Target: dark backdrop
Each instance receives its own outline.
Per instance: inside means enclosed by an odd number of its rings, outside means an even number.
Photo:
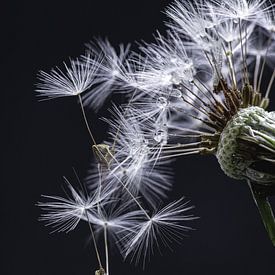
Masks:
[[[38,221],[40,211],[35,205],[41,194],[61,194],[62,175],[70,175],[72,165],[81,172],[85,170],[90,157],[89,139],[75,99],[70,98],[38,103],[34,91],[37,71],[41,69],[48,71],[52,67],[60,64],[69,57],[76,57],[83,52],[85,43],[94,37],[109,37],[113,44],[133,42],[139,40],[152,41],[152,33],[157,29],[164,31],[164,8],[171,1],[149,0],[133,1],[129,0],[89,1],[23,1],[2,3],[1,14],[2,23],[1,43],[4,47],[1,53],[1,109],[4,120],[1,124],[1,136],[5,138],[2,145],[1,217],[0,241],[1,253],[0,273],[4,275],[8,274],[53,275],[78,275],[93,274],[95,262],[94,254],[87,244],[88,228],[82,223],[77,230],[69,234],[49,234],[50,230]],[[111,262],[111,274],[235,274],[275,274],[275,251],[268,238],[246,185],[227,178],[219,168],[214,157],[190,157],[178,159],[175,165],[175,187],[169,198],[178,198],[183,194],[196,206],[194,213],[201,218],[192,224],[195,229],[183,241],[181,245],[175,245],[173,252],[166,250],[162,251],[163,257],[156,253],[144,271],[141,267],[122,262],[119,256],[112,249]],[[102,124],[93,122],[98,138],[104,133]],[[92,121],[93,115],[89,114]]]

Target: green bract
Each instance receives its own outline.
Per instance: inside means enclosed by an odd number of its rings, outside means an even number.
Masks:
[[[261,108],[256,106],[242,109],[239,110],[236,114],[227,124],[221,134],[217,149],[216,157],[223,171],[229,176],[236,179],[248,179],[265,184],[274,183],[275,181],[275,171],[270,171],[267,173],[256,168],[259,162],[265,163],[263,162],[268,159],[268,155],[275,152],[275,121],[274,112],[268,112]]]

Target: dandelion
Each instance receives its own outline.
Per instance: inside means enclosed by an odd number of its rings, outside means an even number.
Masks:
[[[166,23],[169,29],[164,35],[157,32],[154,43],[139,43],[139,52],[133,53],[128,46],[120,45],[117,51],[108,41],[99,40],[88,45],[86,54],[79,60],[71,61],[71,67],[65,65],[65,72],[55,68],[51,73],[41,72],[37,92],[50,98],[77,95],[86,126],[91,138],[93,162],[84,181],[83,192],[78,192],[68,184],[71,198],[45,197],[51,201],[39,204],[46,213],[40,218],[58,231],[70,231],[75,229],[81,220],[88,222],[99,264],[96,274],[110,274],[109,256],[109,246],[115,244],[124,258],[130,257],[132,261],[145,263],[156,247],[169,246],[171,241],[179,241],[192,226],[185,224],[196,218],[188,212],[193,208],[182,199],[171,203],[160,210],[159,206],[167,198],[172,185],[172,171],[169,166],[175,157],[198,154],[215,156],[223,172],[233,179],[246,181],[250,189],[272,243],[275,245],[275,221],[268,197],[274,194],[275,174],[275,113],[267,111],[275,78],[274,63],[274,8],[268,1],[254,0],[233,0],[219,2],[215,0],[201,0],[196,2],[176,1],[166,10],[170,21]],[[108,126],[107,138],[98,144],[89,125],[86,109],[91,108],[96,111],[102,106],[113,90],[124,94],[122,102],[115,102],[108,116],[102,119]],[[105,265],[103,267],[97,246],[100,241],[104,242]],[[271,78],[266,84],[263,78],[265,74]]]

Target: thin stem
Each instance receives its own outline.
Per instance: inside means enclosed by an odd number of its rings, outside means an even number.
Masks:
[[[92,140],[93,145],[96,145],[97,144],[92,133],[90,128],[88,122],[85,112],[82,100],[81,95],[78,95],[79,100],[81,109],[85,123],[90,136]]]
[[[182,87],[186,89],[188,93],[189,92],[190,93],[197,99],[201,102],[202,102],[203,105],[211,109],[210,103],[209,105],[207,102],[206,102],[198,95],[190,89],[183,83],[181,83]],[[208,98],[207,94],[206,94],[201,90],[198,87],[198,90],[210,101],[208,102],[215,104],[210,100],[212,99]]]
[[[275,163],[275,159],[271,159],[263,156],[261,156],[257,158],[270,162]]]
[[[236,88],[236,83],[234,74],[232,66],[232,61],[231,63],[230,57],[232,53],[228,54],[225,47],[224,43],[222,43],[222,47],[225,55],[227,59],[228,64],[230,72],[231,80],[233,87],[234,88]],[[219,32],[216,27],[216,25],[214,28],[216,32],[216,33],[221,40],[220,32],[219,34]]]
[[[215,70],[214,68],[214,64],[213,66],[211,59],[209,57],[207,52],[205,51],[207,50],[203,50],[204,53],[213,71]]]
[[[228,64],[230,72],[232,83],[233,89],[237,89],[236,77],[235,74],[233,66],[232,57],[232,53],[231,53],[228,55],[227,53],[226,57],[227,55]]]
[[[86,216],[89,227],[89,229],[91,233],[94,246],[96,254],[100,269],[104,268],[102,266],[102,264],[101,259],[99,253],[97,245],[95,238],[95,236],[91,225],[87,211],[87,209],[84,210]]]
[[[196,150],[195,150],[191,148],[190,149],[191,151],[186,152],[177,154],[173,154],[166,156],[164,156],[154,159],[151,159],[146,162],[151,162],[157,160],[155,159],[159,160],[165,159],[173,157],[184,156],[186,155],[197,154],[201,153],[203,150],[210,150],[207,148],[200,148]]]
[[[162,150],[165,151],[163,150],[168,150],[176,148],[176,149],[189,147],[192,146],[198,146],[202,144],[202,142],[200,141],[198,142],[196,142],[184,144],[180,144],[165,146],[163,146]],[[154,150],[158,150],[160,148],[151,148]],[[202,136],[197,136],[200,137]]]
[[[178,134],[172,133],[168,135],[171,136],[175,137],[190,138],[200,138],[202,137],[201,135],[197,135],[193,134],[195,135],[189,134]],[[162,148],[165,148],[165,146],[162,146]]]
[[[114,174],[114,176],[120,183],[126,191],[131,197],[133,200],[138,206],[142,211],[148,219],[149,221],[151,218],[146,211],[141,205],[135,197],[130,191],[124,183]]]
[[[245,59],[244,49],[243,45],[242,34],[241,24],[241,20],[240,17],[238,21],[240,38],[241,48],[241,52],[243,67],[243,73],[244,79],[246,83],[249,83],[247,72],[246,64]]]
[[[247,57],[248,47],[248,42],[247,44],[248,36],[248,31],[247,22],[245,22],[245,56],[246,58]],[[248,71],[247,60],[245,57],[245,64],[246,68],[247,75],[248,77]]]
[[[181,96],[181,99],[186,103],[191,106],[199,112],[200,112],[205,115],[208,116],[208,112],[204,107],[200,105],[198,106],[193,103],[189,102],[191,101],[186,100],[184,96]],[[192,98],[190,96],[186,95],[186,97],[187,97],[192,100]]]
[[[269,94],[273,84],[275,76],[275,70],[274,70],[270,80],[269,83],[269,84],[264,97],[267,98],[269,97]]]
[[[204,131],[195,130],[187,128],[177,127],[179,126],[173,126],[173,129],[183,131],[194,133],[200,134],[205,135],[203,134],[208,135],[212,135],[213,133],[204,132]]]
[[[105,224],[104,226],[104,237],[105,251],[106,267],[106,275],[109,275],[109,258],[108,243],[107,228]]]
[[[268,53],[271,43],[271,36],[268,40],[267,44],[267,48],[265,54],[261,68],[260,74],[259,77],[257,91],[259,92],[260,90],[262,79],[265,66]]]
[[[98,213],[101,217],[102,215],[102,213],[100,205],[100,199],[102,187],[102,172],[101,165],[102,164],[98,163],[98,168],[99,180],[98,195],[98,200],[97,207]]]
[[[255,69],[254,70],[254,86],[253,84],[254,88],[254,91],[257,91],[257,82],[259,71],[261,57],[262,56],[258,55],[256,57]]]
[[[233,77],[233,81],[236,89],[237,89],[237,85],[236,76],[235,68],[234,55],[233,50],[232,43],[230,40],[229,45],[231,55],[230,56],[230,60],[232,64]]]

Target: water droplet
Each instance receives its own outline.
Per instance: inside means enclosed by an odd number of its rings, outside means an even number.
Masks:
[[[180,76],[176,73],[173,73],[172,78],[171,80],[173,84],[177,85],[180,84],[181,80]]]
[[[154,136],[154,140],[157,142],[162,144],[163,145],[167,143],[167,131],[162,129],[160,129],[156,131]]]
[[[177,89],[173,89],[171,93],[171,96],[178,98],[180,98],[182,95],[181,91]]]
[[[158,99],[157,97],[156,104],[159,108],[165,108],[168,104],[168,102],[166,98],[164,97],[159,97]]]
[[[172,57],[170,60],[171,63],[176,64],[178,60],[178,58],[176,57]]]

